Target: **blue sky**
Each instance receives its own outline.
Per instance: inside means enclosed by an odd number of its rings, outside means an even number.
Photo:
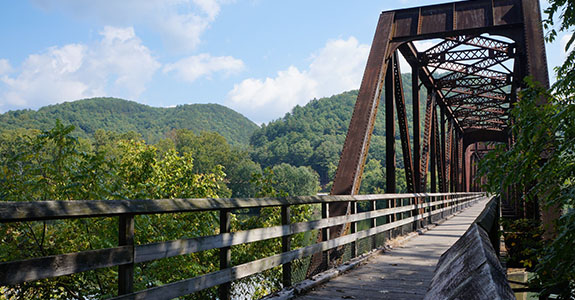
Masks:
[[[297,104],[304,105],[311,99],[328,96],[359,87],[379,13],[386,10],[446,2],[426,0],[369,0],[355,1],[317,0],[313,1],[237,0],[30,0],[26,1],[4,1],[0,16],[0,112],[27,108],[36,109],[42,106],[85,98],[104,96],[124,98],[153,106],[165,107],[191,103],[219,103],[235,109],[257,123],[267,122],[282,116]],[[568,37],[560,34],[557,42],[547,46],[550,67],[557,66],[565,57],[563,46]]]

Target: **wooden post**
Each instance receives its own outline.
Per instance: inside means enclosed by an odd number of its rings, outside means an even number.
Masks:
[[[282,265],[283,283],[284,288],[290,287],[292,284],[292,275],[291,277],[292,269],[292,264],[293,263],[289,262]],[[290,209],[289,205],[281,205],[281,217],[282,225],[290,225]],[[282,238],[282,254],[291,250],[291,235],[283,235]]]
[[[357,257],[357,244],[355,239],[351,244],[351,257],[353,258]],[[351,202],[351,208],[350,206],[351,211],[351,215],[353,215],[357,213],[357,203],[358,202],[355,201]],[[352,234],[356,233],[357,229],[357,224],[356,222],[352,222],[350,225],[350,230],[351,234]]]
[[[119,246],[132,246],[132,262],[134,258],[134,215],[121,215],[119,218]],[[133,292],[134,272],[134,262],[129,264],[121,265],[118,268],[118,295],[123,295],[128,294]]]
[[[322,203],[322,219],[325,219],[329,218],[329,204],[327,203]],[[323,251],[323,257],[322,257],[325,268],[328,269],[330,260],[329,255],[329,250],[325,250],[327,251]],[[328,241],[330,238],[330,229],[328,228],[323,228],[322,231],[322,241]]]
[[[372,247],[370,248],[374,249],[377,248],[376,239],[377,234],[372,236]],[[375,228],[377,226],[377,222],[376,218],[371,218],[370,221],[371,228]],[[377,210],[376,205],[376,200],[371,200],[372,207],[372,211],[373,211]]]
[[[220,233],[229,233],[231,228],[230,227],[230,209],[220,209]],[[228,269],[231,265],[231,247],[224,247],[220,249],[220,270]],[[218,291],[220,300],[231,300],[231,282],[226,282],[228,283],[221,284]]]

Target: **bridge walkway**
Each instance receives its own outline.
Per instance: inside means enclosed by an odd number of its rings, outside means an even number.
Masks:
[[[441,255],[458,240],[483,210],[488,201],[483,199],[458,214],[426,232],[407,240],[406,242],[391,250],[374,254],[362,265],[317,287],[296,299],[304,300],[345,299],[423,299],[432,278],[435,267]]]

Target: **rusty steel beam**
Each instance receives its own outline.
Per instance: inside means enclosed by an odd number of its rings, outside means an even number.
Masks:
[[[420,166],[421,174],[421,180],[420,185],[422,191],[425,191],[427,179],[427,175],[428,165],[430,154],[430,146],[432,135],[432,122],[434,111],[436,104],[435,102],[437,93],[433,90],[428,91],[428,95],[426,103],[426,111],[425,118],[423,143],[421,159],[421,168]]]
[[[437,174],[437,183],[441,192],[443,189],[444,180],[443,173],[443,166],[441,157],[442,157],[440,137],[440,128],[438,124],[439,119],[438,114],[437,108],[435,111],[435,115],[433,124],[434,128],[433,133],[434,131],[434,139],[435,157],[433,158],[435,162]]]
[[[447,192],[447,185],[446,162],[446,140],[445,115],[444,108],[440,108],[440,117],[441,115],[440,122],[440,158],[441,163],[440,166],[440,170],[442,173],[441,175],[443,179],[443,182],[441,186],[441,192]]]
[[[394,41],[407,41],[417,39],[443,38],[456,36],[471,35],[487,31],[493,34],[499,33],[511,27],[521,26],[523,22],[522,17],[521,4],[521,0],[477,0],[473,1],[465,1],[397,10],[395,12],[394,24],[395,30],[393,37]]]
[[[525,39],[527,66],[527,74],[532,75],[534,80],[540,82],[544,88],[549,88],[549,82],[548,71],[545,48],[545,44],[541,20],[540,5],[538,0],[522,0],[523,4],[522,8],[523,24],[523,31]],[[546,100],[542,98],[539,102],[545,102]]]
[[[398,49],[411,66],[416,66],[418,70],[419,78],[424,86],[428,89],[436,89],[436,79],[433,78],[433,76],[427,67],[423,65],[421,65],[418,57],[419,53],[413,44],[414,43],[405,43],[400,45]],[[462,129],[459,125],[457,120],[453,117],[451,108],[446,104],[443,98],[443,94],[438,93],[439,101],[438,99],[439,104],[445,107],[448,117],[455,121],[455,126],[456,130],[462,131]]]
[[[395,178],[396,164],[395,137],[394,105],[393,107],[394,97],[394,90],[396,89],[394,79],[394,65],[389,63],[385,81],[385,125],[386,155],[386,193],[396,193],[396,176]]]
[[[361,183],[362,174],[368,151],[380,97],[383,86],[383,80],[387,69],[391,39],[395,14],[391,12],[381,14],[377,27],[360,88],[352,117],[336,173],[331,193],[333,195],[357,194]],[[331,211],[330,207],[330,215],[337,216],[344,213],[340,208]]]
[[[393,65],[393,84],[395,103],[396,105],[398,122],[401,140],[405,174],[406,178],[407,192],[411,193],[415,193],[415,182],[414,178],[412,158],[408,125],[407,114],[403,90],[403,86],[400,67],[398,60],[398,55],[396,51],[392,57]]]
[[[416,63],[415,65],[412,65],[412,98],[413,138],[413,177],[414,179],[416,192],[422,192],[420,188],[420,164],[421,166],[420,157],[421,152],[420,147],[420,138],[421,134],[420,125],[420,102],[418,74],[419,64]]]

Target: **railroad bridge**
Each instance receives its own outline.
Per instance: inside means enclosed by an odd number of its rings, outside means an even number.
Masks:
[[[476,164],[495,143],[512,144],[509,109],[518,100],[517,93],[524,85],[524,78],[530,76],[547,88],[549,84],[539,4],[538,0],[473,0],[381,12],[330,196],[245,199],[175,199],[99,201],[52,201],[0,203],[0,222],[32,222],[50,220],[107,217],[118,218],[118,245],[114,247],[0,263],[0,285],[6,288],[17,284],[105,268],[116,267],[118,290],[114,299],[171,299],[217,287],[219,299],[240,298],[242,293],[234,293],[238,280],[270,270],[281,273],[283,289],[269,298],[286,299],[298,296],[308,299],[398,299],[466,297],[472,293],[477,298],[509,298],[514,297],[498,260],[499,245],[498,230],[499,213],[502,208],[513,214],[514,208],[504,192],[490,197],[479,190]],[[136,215],[173,213],[219,211],[220,230],[217,234],[141,245],[134,243]],[[214,249],[219,251],[219,270],[196,277],[134,291],[134,272],[137,264]],[[386,150],[386,195],[358,195],[372,131],[380,101],[385,110]],[[230,227],[230,214],[234,209],[281,207],[281,225],[237,231]],[[270,239],[281,239],[281,253],[238,265],[231,265],[231,247]],[[408,194],[397,194],[395,179],[395,122],[399,129]],[[413,124],[408,122],[399,60],[401,54],[410,65],[413,106]],[[322,214],[316,220],[291,223],[291,207],[314,204]],[[318,236],[308,246],[292,248],[292,236],[306,232]],[[420,52],[416,42],[431,39],[436,45]],[[299,268],[305,267],[305,276],[294,279],[295,261]],[[421,92],[426,93],[424,117],[420,115]],[[544,220],[552,215],[544,212]],[[389,250],[392,243],[399,247]]]

